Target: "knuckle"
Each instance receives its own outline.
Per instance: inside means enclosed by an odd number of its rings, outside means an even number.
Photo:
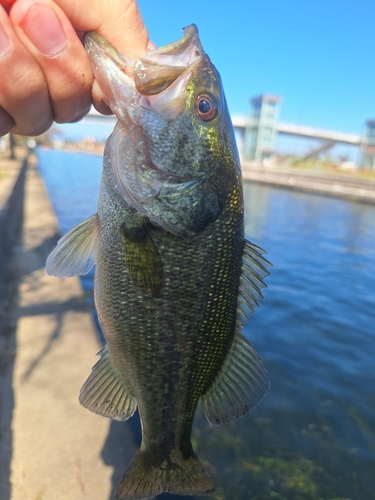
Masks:
[[[16,69],[4,80],[1,91],[2,95],[6,97],[10,106],[15,105],[20,105],[36,99],[40,95],[46,93],[46,84],[42,73],[39,69],[37,70],[32,66],[22,70],[22,67],[18,68],[16,64]]]
[[[78,61],[75,64],[65,65],[59,68],[59,72],[52,75],[50,79],[51,83],[50,87],[52,92],[52,96],[56,95],[56,99],[60,96],[66,99],[77,97],[81,97],[89,94],[90,96],[93,82],[93,75],[90,67],[84,68]],[[52,84],[58,80],[59,86]]]
[[[57,123],[62,123],[78,121],[81,118],[88,112],[92,102],[91,91],[92,93],[93,76],[90,69],[87,71],[76,64],[66,69],[59,81],[59,85],[50,84],[50,93],[52,105],[54,112],[54,118]]]
[[[78,121],[85,116],[88,112],[90,108],[91,104],[91,100],[87,102],[87,99],[80,99],[74,98],[57,104],[53,104],[54,114],[54,121],[57,123],[72,123]]]
[[[25,124],[23,123],[17,124],[12,128],[12,132],[19,135],[36,136],[40,135],[47,131],[52,125],[53,121],[51,117],[46,117],[42,120],[43,119],[36,120],[32,123]]]
[[[52,113],[46,83],[42,71],[34,64],[15,64],[13,69],[9,73],[7,79],[2,79],[0,89],[1,103],[5,110],[6,114],[12,118],[12,122],[11,131],[20,135],[38,135],[48,130],[52,123]]]
[[[69,123],[74,123],[78,122],[84,118],[87,115],[91,108],[91,104],[90,106],[85,109],[85,110],[78,114],[74,117],[71,119]]]
[[[12,118],[4,110],[0,108],[0,136],[4,136],[5,135],[11,131],[14,125],[14,122]]]
[[[90,94],[84,94],[86,95],[76,96],[76,95],[57,102],[52,102],[53,109],[54,113],[54,121],[57,123],[72,123],[78,121],[86,115],[90,109],[92,103]]]

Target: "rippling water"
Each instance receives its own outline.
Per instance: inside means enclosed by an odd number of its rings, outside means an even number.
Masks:
[[[375,500],[375,207],[367,205],[253,184],[245,184],[246,214],[246,236],[265,250],[274,266],[264,294],[265,300],[244,331],[264,361],[271,379],[272,387],[268,395],[250,415],[224,426],[212,429],[198,413],[193,438],[194,446],[219,488],[212,498],[231,500],[253,499],[306,500],[332,499]],[[88,155],[38,150],[39,164],[63,233],[96,210],[101,164],[101,158]],[[85,288],[92,286],[91,275],[84,283]]]

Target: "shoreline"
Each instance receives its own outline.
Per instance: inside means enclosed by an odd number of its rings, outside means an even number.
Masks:
[[[352,201],[375,204],[375,180],[369,179],[369,180],[340,173],[332,173],[308,171],[302,169],[287,167],[264,168],[249,162],[242,162],[242,176],[244,181],[264,184],[285,189],[294,190],[316,194],[324,196],[334,197]]]
[[[26,173],[23,235],[13,248],[15,266],[11,268],[15,299],[12,305],[12,328],[0,332],[0,341],[4,340],[0,361],[8,366],[0,385],[0,401],[4,410],[1,415],[0,468],[0,500],[22,500],[28,498],[55,500],[113,499],[116,486],[137,449],[132,429],[128,422],[115,422],[97,415],[82,407],[78,400],[79,391],[97,360],[96,354],[101,347],[91,314],[84,301],[79,278],[57,279],[46,275],[45,260],[59,238],[56,219],[37,166],[36,159],[30,156]],[[0,189],[7,207],[5,187],[20,169],[21,159],[14,161],[11,165],[0,159],[0,172],[7,168],[10,173]]]
[[[276,166],[277,167],[266,168],[255,162],[244,162],[241,162],[243,180],[268,185],[285,189],[293,190],[338,198],[371,204],[375,204],[375,179],[368,179],[360,177],[356,172],[351,175],[339,172],[329,173],[330,172],[308,170],[300,168]],[[54,148],[50,149],[58,149],[66,153],[78,153],[89,154],[97,156],[103,156],[104,148],[103,146],[93,149],[87,149],[72,146],[74,147]]]

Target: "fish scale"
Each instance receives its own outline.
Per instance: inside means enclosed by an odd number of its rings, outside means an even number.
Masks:
[[[247,413],[259,403],[269,388],[268,376],[260,358],[241,332],[244,323],[258,305],[269,264],[260,248],[244,239],[242,180],[233,131],[219,75],[201,46],[196,26],[185,27],[182,40],[150,52],[134,64],[127,60],[95,32],[85,35],[85,46],[96,77],[119,121],[106,144],[97,213],[78,225],[62,238],[47,260],[47,271],[54,276],[71,276],[86,273],[95,265],[95,303],[106,342],[99,359],[81,390],[80,402],[91,411],[110,418],[124,420],[130,418],[138,406],[142,427],[142,444],[116,490],[116,500],[145,499],[166,492],[189,495],[205,495],[214,491],[214,485],[192,449],[190,432],[199,400],[204,414],[212,425],[229,422]]]
[[[156,230],[153,239],[160,255],[165,276],[165,281],[161,297],[156,299],[136,289],[124,265],[123,238],[118,230],[119,239],[115,242],[112,232],[111,248],[120,258],[108,260],[108,250],[104,248],[103,262],[96,274],[96,294],[102,297],[95,300],[112,357],[119,369],[132,365],[131,373],[136,374],[137,388],[132,379],[127,380],[127,372],[122,373],[125,383],[134,394],[142,393],[137,398],[143,424],[143,434],[154,439],[164,434],[165,421],[171,423],[165,416],[165,411],[173,407],[176,394],[174,388],[182,384],[189,405],[180,410],[183,417],[181,435],[182,442],[170,444],[171,438],[167,439],[166,447],[180,448],[187,457],[191,453],[190,434],[194,416],[199,397],[212,382],[220,365],[220,361],[228,351],[235,332],[234,328],[236,315],[240,260],[243,243],[243,231],[237,208],[222,216],[201,235],[189,242],[170,234],[166,234]],[[173,352],[185,358],[185,379],[180,378],[181,367],[177,359],[173,370],[170,357]],[[105,219],[114,212],[109,202],[103,202],[98,217]],[[126,310],[122,309],[118,299],[121,290],[127,290]],[[162,388],[165,383],[169,389],[159,399],[155,399],[155,389]],[[119,227],[129,215],[116,210]],[[113,337],[117,342],[121,330],[121,348],[111,347]],[[111,283],[111,291],[101,290],[101,283]],[[178,322],[183,328],[175,328],[176,316]],[[235,203],[233,207],[242,207],[242,203]],[[116,357],[120,351],[121,359],[117,362]],[[160,387],[155,387],[154,379],[158,381]],[[232,198],[238,196],[235,190]],[[155,319],[149,324],[149,318]],[[150,371],[153,375],[150,383]],[[129,353],[129,360],[124,353]],[[212,260],[213,253],[217,257]],[[208,353],[208,358],[202,355]],[[178,267],[178,274],[174,271]]]

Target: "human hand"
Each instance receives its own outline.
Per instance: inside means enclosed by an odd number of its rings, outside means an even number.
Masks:
[[[22,135],[38,135],[48,130],[54,120],[58,123],[75,122],[82,118],[88,111],[92,102],[97,110],[105,114],[111,113],[105,102],[104,96],[94,79],[80,36],[86,31],[94,30],[103,36],[127,56],[134,59],[145,54],[147,47],[148,35],[138,10],[135,0],[115,0],[104,2],[100,0],[0,0],[0,136],[10,131]]]

